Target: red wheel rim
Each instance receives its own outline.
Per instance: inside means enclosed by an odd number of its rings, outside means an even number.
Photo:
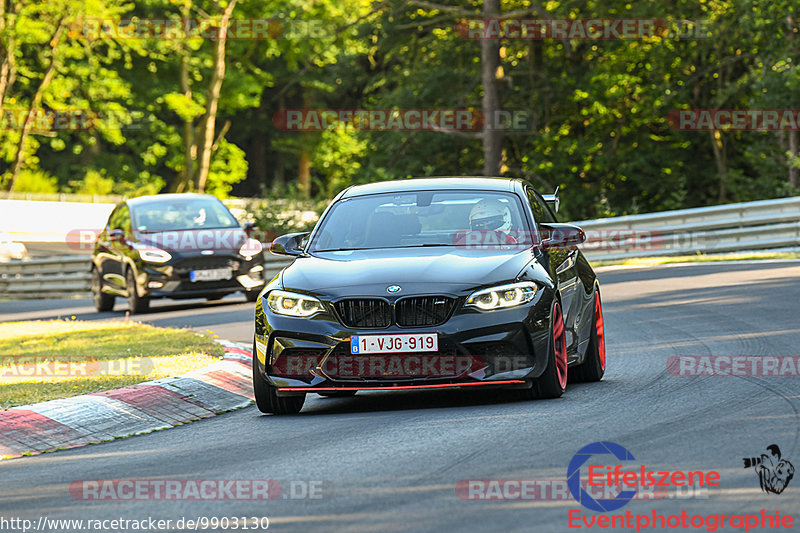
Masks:
[[[605,354],[604,331],[604,326],[601,303],[600,299],[599,292],[596,292],[595,303],[595,308],[597,344],[597,348],[600,361],[601,369],[605,370]]]
[[[560,388],[565,390],[567,382],[567,361],[566,348],[565,329],[560,304],[556,302],[553,310],[552,319],[553,343],[557,375]]]

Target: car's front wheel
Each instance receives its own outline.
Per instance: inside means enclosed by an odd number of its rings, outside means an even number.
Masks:
[[[583,382],[593,382],[600,381],[604,374],[606,361],[604,335],[604,323],[602,309],[602,305],[600,297],[599,290],[595,290],[593,321],[589,343],[584,361],[573,370],[576,381]]]
[[[305,394],[299,396],[279,397],[274,387],[265,380],[258,370],[257,361],[256,347],[254,342],[252,352],[253,356],[252,367],[254,396],[257,407],[262,413],[282,415],[285,414],[295,414],[299,413],[303,406],[305,399]]]
[[[128,295],[128,303],[130,314],[137,314],[146,311],[149,307],[149,300],[147,297],[143,297],[139,295],[137,284],[134,277],[133,270],[129,268],[126,274],[126,288]]]
[[[556,300],[551,311],[551,326],[548,362],[547,367],[540,377],[532,383],[530,388],[519,390],[517,396],[521,399],[548,398],[557,398],[563,395],[567,384],[567,364],[565,327],[560,303]]]
[[[115,303],[115,296],[102,292],[102,280],[99,273],[96,268],[92,268],[91,277],[91,288],[94,305],[98,312],[105,312],[112,311]]]

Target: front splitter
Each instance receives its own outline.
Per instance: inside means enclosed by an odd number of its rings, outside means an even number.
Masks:
[[[490,386],[497,385],[526,384],[526,380],[506,380],[502,381],[474,382],[439,384],[417,385],[389,386],[338,387],[294,387],[278,388],[277,392],[325,392],[348,391],[394,390],[430,389],[447,388],[457,388],[486,385]]]

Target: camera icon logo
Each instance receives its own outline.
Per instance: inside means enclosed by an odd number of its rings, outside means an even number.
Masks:
[[[772,444],[766,448],[770,453],[755,457],[743,458],[744,468],[753,468],[758,475],[761,489],[766,493],[780,494],[784,491],[793,477],[794,473],[794,466],[786,459],[782,458],[780,447],[776,444]]]

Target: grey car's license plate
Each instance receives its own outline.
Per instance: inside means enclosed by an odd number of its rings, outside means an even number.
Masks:
[[[232,278],[232,269],[228,268],[220,268],[218,269],[195,270],[190,272],[190,279],[192,282],[205,281],[209,281],[228,280]]]

